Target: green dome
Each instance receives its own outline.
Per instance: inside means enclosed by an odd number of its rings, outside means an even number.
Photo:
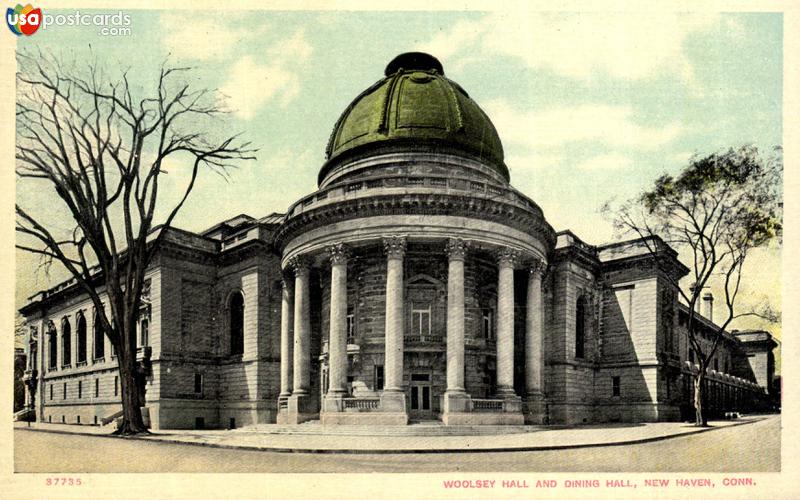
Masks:
[[[320,173],[321,180],[334,164],[347,155],[374,149],[428,147],[457,151],[482,160],[508,180],[508,172],[504,163],[502,145],[496,130],[488,117],[458,84],[446,78],[440,62],[432,56],[422,53],[406,53],[396,57],[386,68],[385,77],[364,91],[348,106],[335,125],[326,152],[328,161]]]

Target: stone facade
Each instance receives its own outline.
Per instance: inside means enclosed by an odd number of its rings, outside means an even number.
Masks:
[[[388,65],[386,77],[360,95],[337,122],[319,178],[319,189],[297,201],[284,213],[256,219],[242,214],[196,234],[170,228],[147,274],[148,289],[141,308],[139,356],[148,367],[145,408],[152,428],[228,428],[274,422],[290,424],[319,419],[324,424],[404,425],[410,420],[440,420],[449,425],[654,421],[687,418],[691,408],[691,381],[696,371],[685,333],[686,310],[671,282],[687,273],[674,251],[657,238],[593,246],[568,231],[555,232],[536,203],[510,185],[499,138],[488,118],[458,85],[444,77],[439,62],[425,54],[405,54]],[[71,281],[32,297],[22,311],[29,323],[26,403],[41,421],[88,424],[109,422],[119,410],[117,367],[109,342],[95,332],[91,303]],[[774,374],[773,339],[765,332],[735,332],[725,336],[708,379],[714,412],[758,407]],[[714,324],[707,318],[702,323],[710,332]]]

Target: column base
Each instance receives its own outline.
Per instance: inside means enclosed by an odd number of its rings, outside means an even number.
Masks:
[[[521,397],[512,392],[510,393],[498,394],[498,397],[504,401],[504,413],[518,413],[521,415],[523,410]]]
[[[446,391],[442,397],[442,411],[444,414],[451,413],[465,413],[470,412],[472,408],[471,397],[469,394],[464,391]]]
[[[279,412],[276,423],[294,425],[319,418],[319,414],[315,411],[313,398],[308,394],[293,394],[287,398],[287,407],[285,411]]]
[[[536,394],[528,394],[523,402],[523,414],[525,419],[525,423],[531,425],[543,425],[548,423],[547,408],[544,396],[540,393]]]

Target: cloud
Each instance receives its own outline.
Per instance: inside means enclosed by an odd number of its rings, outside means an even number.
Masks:
[[[245,56],[238,60],[230,69],[228,80],[220,87],[220,93],[226,98],[225,105],[237,116],[244,119],[254,118],[257,110],[272,99],[277,99],[281,105],[285,106],[298,94],[300,85],[299,76],[295,73],[287,69],[279,62],[270,64],[259,64],[250,56]]]
[[[633,164],[632,159],[619,153],[611,153],[607,154],[602,154],[587,159],[578,164],[576,167],[579,170],[591,171],[592,170],[608,170],[623,169],[629,167]]]
[[[717,16],[709,15],[666,13],[618,13],[614,14],[577,13],[504,12],[489,14],[479,20],[458,22],[447,31],[438,34],[420,47],[444,60],[448,66],[459,67],[464,59],[469,59],[480,53],[483,58],[500,55],[519,59],[529,67],[550,70],[564,77],[587,80],[599,73],[620,79],[637,80],[649,78],[662,74],[676,74],[686,81],[693,78],[692,66],[684,50],[684,43],[691,34],[707,29],[717,23]]]
[[[505,99],[486,102],[485,108],[506,144],[528,146],[536,149],[558,147],[571,143],[587,141],[599,142],[610,146],[643,149],[654,149],[672,141],[680,135],[683,129],[679,123],[671,123],[661,127],[650,127],[636,123],[633,119],[633,109],[628,106],[617,106],[601,104],[586,104],[574,106],[557,106],[538,111],[527,111],[514,108]]]
[[[181,59],[208,60],[220,60],[230,53],[236,43],[249,34],[246,30],[235,27],[239,24],[234,18],[221,23],[215,13],[214,17],[207,15],[203,17],[179,12],[170,12],[161,14],[160,21],[164,34],[163,43],[167,51],[174,57]]]
[[[218,91],[225,97],[225,106],[231,110],[235,116],[244,119],[252,119],[259,109],[271,101],[277,101],[280,106],[286,106],[298,95],[301,85],[300,70],[313,54],[313,48],[305,36],[305,31],[301,29],[290,36],[267,48],[265,52],[267,58],[267,62],[258,62],[253,56],[247,55],[242,57],[235,62],[228,72],[228,77]]]

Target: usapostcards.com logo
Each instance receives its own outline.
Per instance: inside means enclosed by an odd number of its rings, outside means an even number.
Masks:
[[[19,4],[14,8],[7,9],[6,20],[11,32],[18,36],[23,35],[30,36],[37,32],[40,26],[45,29],[52,25],[61,26],[95,26],[100,28],[98,34],[102,36],[126,36],[131,34],[131,19],[129,15],[120,11],[113,14],[83,14],[77,10],[70,14],[59,14],[55,15],[43,14],[40,8],[34,8],[29,4],[25,6]]]

